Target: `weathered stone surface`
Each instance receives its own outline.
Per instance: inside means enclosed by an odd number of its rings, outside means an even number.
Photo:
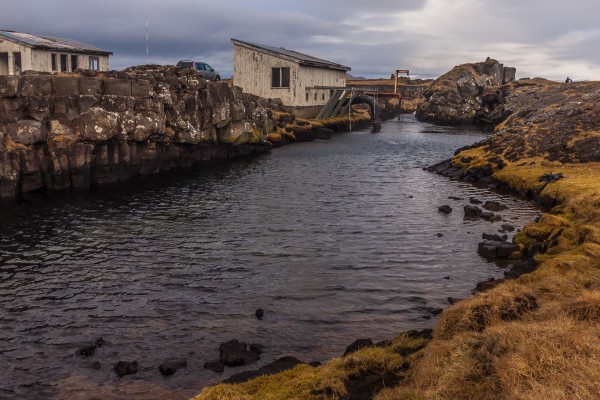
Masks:
[[[51,78],[53,89],[53,94],[56,96],[77,96],[80,94],[79,89],[79,77],[73,76],[52,76]]]
[[[52,84],[50,76],[40,75],[25,75],[21,77],[21,84],[20,95],[23,97],[33,97],[48,96],[52,95]]]
[[[15,122],[22,118],[24,114],[23,105],[22,99],[18,98],[4,98],[0,100],[0,122]]]
[[[17,95],[18,91],[18,85],[19,81],[18,76],[0,75],[0,98],[9,97],[13,97]]]
[[[189,167],[197,163],[241,157],[269,150],[265,137],[276,127],[271,114],[265,107],[277,107],[264,99],[242,93],[239,88],[231,88],[225,84],[212,84],[198,78],[197,74],[172,67],[142,66],[119,72],[81,72],[77,75],[28,74],[0,78],[0,152],[3,156],[2,195],[13,197],[22,191],[42,189],[50,191],[78,187],[85,187],[174,168]],[[7,149],[8,141],[23,145],[17,149]],[[104,142],[119,142],[110,145]]]
[[[45,142],[47,139],[47,130],[46,125],[34,120],[23,120],[19,122],[6,125],[7,136],[17,143],[28,145]]]
[[[514,69],[504,72],[507,68],[495,60],[489,58],[484,62],[459,65],[446,74],[435,80],[429,89],[424,92],[426,101],[418,106],[416,112],[417,119],[445,125],[468,124],[479,122],[490,123],[493,118],[491,114],[499,105],[501,101],[500,90],[501,85],[507,80],[514,79]]]
[[[79,77],[79,90],[81,95],[86,95],[97,96],[101,94],[102,86],[102,82],[100,79],[87,77]]]
[[[99,107],[94,107],[81,114],[73,121],[73,129],[83,140],[96,141],[102,141],[110,139],[118,133],[118,114],[109,112]]]
[[[122,96],[132,96],[132,81],[123,79],[106,79],[102,81],[103,91],[103,95]]]

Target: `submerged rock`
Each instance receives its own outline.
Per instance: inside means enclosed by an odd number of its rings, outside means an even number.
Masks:
[[[220,361],[226,366],[237,366],[248,365],[256,362],[260,359],[259,355],[252,351],[247,350],[247,346],[246,343],[240,342],[235,339],[220,344]]]
[[[118,377],[122,377],[126,375],[135,374],[138,372],[138,362],[136,361],[118,361],[114,366],[114,371]]]
[[[159,372],[164,376],[170,376],[176,373],[177,370],[182,368],[186,368],[187,366],[187,360],[185,359],[182,359],[178,360],[170,360],[163,363],[159,366]]]

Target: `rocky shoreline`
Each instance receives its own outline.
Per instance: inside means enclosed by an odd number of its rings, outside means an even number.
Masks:
[[[513,279],[481,283],[473,296],[459,301],[449,300],[453,304],[441,314],[433,332],[412,353],[396,346],[410,339],[409,333],[402,334],[385,347],[367,347],[313,369],[301,366],[267,379],[258,379],[237,385],[219,385],[204,390],[196,399],[265,398],[289,398],[291,394],[308,399],[336,398],[389,400],[400,398],[428,399],[447,398],[505,399],[514,398],[593,399],[600,391],[598,361],[600,357],[597,335],[600,318],[600,238],[600,140],[596,128],[600,122],[600,110],[597,105],[599,82],[564,84],[542,80],[494,81],[491,86],[477,84],[488,69],[496,71],[497,62],[488,59],[482,66],[465,64],[435,81],[417,118],[444,124],[483,122],[496,124],[494,134],[487,140],[457,151],[454,157],[428,168],[431,172],[531,198],[545,208],[543,214],[515,235],[514,243],[507,244],[500,234],[484,237],[478,252],[491,257],[522,258],[521,267],[506,276]],[[494,218],[494,212],[468,204],[463,208],[471,216]],[[460,91],[461,83],[474,89],[467,97]],[[440,205],[439,212],[452,212],[450,205]],[[368,391],[358,392],[351,390],[357,383]],[[483,106],[493,93],[493,107]]]

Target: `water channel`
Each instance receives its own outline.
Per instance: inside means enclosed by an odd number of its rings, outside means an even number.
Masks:
[[[479,281],[503,275],[503,267],[480,258],[475,251],[483,233],[496,233],[504,222],[464,221],[462,209],[470,197],[500,200],[509,206],[502,217],[519,228],[540,213],[534,204],[425,172],[422,168],[451,156],[456,148],[484,139],[484,134],[422,124],[407,116],[403,121],[386,122],[379,134],[362,131],[336,134],[332,140],[289,145],[252,160],[135,180],[92,192],[31,196],[16,204],[0,204],[0,398],[184,399],[244,368],[227,368],[222,375],[203,369],[204,362],[219,359],[219,343],[232,339],[265,345],[261,360],[250,368],[255,369],[282,356],[293,355],[307,361],[323,361],[343,354],[345,347],[357,338],[389,339],[408,329],[432,327],[436,321],[430,309],[447,307],[447,297],[465,298]],[[188,367],[165,379],[157,368],[165,360],[186,358]],[[119,360],[138,360],[139,373],[117,378],[112,367]],[[101,337],[107,342],[88,358],[77,354],[77,350]],[[440,214],[436,207],[447,203],[455,210],[449,215]],[[253,314],[258,307],[266,311],[261,321]]]

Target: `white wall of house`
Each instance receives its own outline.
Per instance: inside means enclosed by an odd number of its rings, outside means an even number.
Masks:
[[[280,98],[285,106],[300,107],[324,105],[330,98],[330,89],[312,89],[316,87],[346,87],[346,72],[324,68],[302,66],[295,62],[287,60],[258,51],[234,44],[234,69],[233,84],[242,88],[244,92],[249,93],[265,98]],[[272,68],[290,67],[290,86],[285,88],[272,88]]]
[[[68,71],[72,71],[77,68],[90,69],[90,58],[94,58],[98,70],[105,71],[109,69],[109,57],[106,55],[93,55],[74,52],[65,52],[49,50],[33,49],[27,46],[7,40],[3,40],[0,44],[0,75],[14,75],[24,71],[30,70],[46,72]],[[18,58],[17,54],[20,54],[21,67],[20,71],[15,62]],[[55,53],[56,62],[55,65],[56,69],[53,70],[52,58]],[[65,66],[63,69],[61,62],[66,62]],[[77,65],[73,64],[75,60]]]

